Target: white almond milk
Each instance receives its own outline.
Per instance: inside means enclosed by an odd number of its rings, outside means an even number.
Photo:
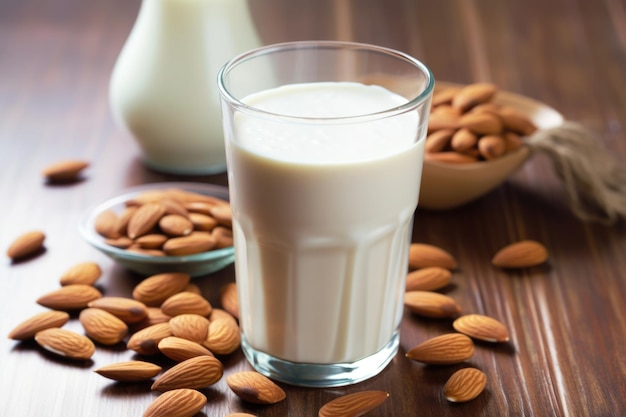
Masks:
[[[418,115],[414,112],[369,123],[315,125],[304,123],[285,124],[239,112],[235,115],[234,140],[229,142],[229,163],[236,249],[236,268],[240,299],[241,324],[247,341],[253,348],[287,361],[311,363],[352,362],[375,353],[390,341],[401,320],[409,241],[413,212],[417,205],[423,154],[423,139],[416,142]],[[273,113],[304,117],[344,117],[374,113],[399,106],[407,100],[380,87],[351,83],[315,83],[290,85],[252,95],[243,100],[248,105]]]

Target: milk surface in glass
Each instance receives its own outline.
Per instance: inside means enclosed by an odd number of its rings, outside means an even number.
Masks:
[[[387,344],[397,330],[402,314],[407,260],[413,213],[417,205],[423,154],[423,140],[417,140],[418,116],[415,110],[402,115],[368,122],[348,123],[326,123],[287,122],[240,112],[235,115],[234,138],[228,142],[234,222],[237,279],[239,291],[241,325],[248,344],[255,349],[284,360],[303,363],[331,363],[352,362],[373,354]],[[397,107],[408,100],[381,87],[346,82],[334,83],[323,82],[289,85],[253,94],[242,100],[248,105],[271,113],[303,117],[332,118],[370,114]]]

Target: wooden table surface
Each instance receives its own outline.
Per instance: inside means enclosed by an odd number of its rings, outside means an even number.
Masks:
[[[369,416],[623,416],[626,408],[626,231],[623,220],[611,226],[584,223],[571,214],[561,183],[545,156],[534,156],[508,182],[477,201],[446,213],[417,210],[413,240],[443,247],[456,257],[460,265],[447,292],[466,311],[498,317],[510,330],[511,342],[501,345],[477,344],[475,356],[465,365],[442,367],[427,366],[405,359],[404,352],[425,339],[451,330],[449,320],[426,320],[405,313],[398,356],[379,376],[353,386],[331,389],[309,389],[285,386],[287,400],[272,406],[251,406],[241,402],[228,388],[224,379],[203,391],[210,401],[199,415],[222,416],[242,410],[260,416],[315,416],[320,406],[338,395],[369,389],[389,391],[391,397]],[[0,261],[0,401],[1,416],[139,416],[156,397],[146,384],[116,384],[92,372],[99,366],[133,357],[130,351],[99,346],[91,361],[74,363],[57,359],[30,342],[18,343],[5,337],[16,324],[44,308],[34,302],[39,296],[58,287],[60,274],[77,262],[96,260],[104,271],[98,285],[108,295],[127,295],[140,278],[129,273],[81,240],[76,225],[86,208],[131,186],[152,182],[185,180],[227,184],[225,175],[186,177],[161,174],[144,168],[137,145],[113,123],[108,105],[108,80],[115,61],[140,7],[139,0],[111,0],[95,2],[72,0],[0,0],[0,247],[7,248],[13,239],[27,230],[40,229],[47,234],[45,253],[22,262]],[[345,39],[383,45],[406,51],[426,63],[439,80],[461,83],[490,80],[502,89],[539,99],[595,132],[599,141],[623,164],[626,157],[626,4],[621,0],[531,0],[520,2],[494,0],[306,0],[252,0],[252,13],[264,43],[303,39]],[[547,265],[510,272],[493,268],[488,261],[497,249],[519,239],[537,239],[546,245],[551,255]],[[488,378],[487,388],[476,400],[463,404],[448,404],[441,389],[452,371],[469,364],[483,370]],[[47,165],[70,157],[91,161],[82,182],[61,186],[46,185],[40,172]],[[194,281],[216,306],[219,287],[234,280],[233,266]],[[250,368],[239,351],[223,359],[226,374]],[[66,328],[83,331],[75,319]]]

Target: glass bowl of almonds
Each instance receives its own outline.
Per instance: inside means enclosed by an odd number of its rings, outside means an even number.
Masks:
[[[559,127],[563,122],[562,114],[540,102],[517,94],[501,91],[492,83],[478,83],[466,85],[439,82],[434,93],[425,146],[425,153],[419,204],[420,209],[443,210],[455,208],[481,197],[502,183],[528,160],[532,152],[525,140],[537,130]]]
[[[232,219],[227,188],[219,185],[185,182],[168,182],[147,184],[131,188],[89,210],[79,223],[79,231],[87,242],[127,269],[143,275],[151,275],[164,272],[183,272],[195,277],[209,274],[225,267],[234,261],[234,252],[232,236]]]

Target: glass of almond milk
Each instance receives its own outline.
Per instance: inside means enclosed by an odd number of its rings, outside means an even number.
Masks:
[[[254,368],[269,377],[295,385],[321,387],[340,386],[358,382],[380,373],[397,353],[413,217],[418,200],[427,122],[434,80],[428,68],[408,54],[372,45],[327,41],[307,41],[271,45],[239,55],[224,66],[218,76],[222,107],[233,224],[243,352]]]

